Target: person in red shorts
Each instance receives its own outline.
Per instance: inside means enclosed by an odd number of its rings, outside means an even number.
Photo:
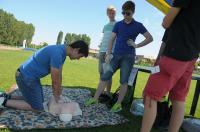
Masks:
[[[169,96],[172,103],[172,114],[169,127],[168,132],[178,132],[184,118],[184,107],[185,99],[189,90],[189,86],[191,81],[192,74],[194,67],[194,65],[199,55],[200,49],[200,0],[175,0],[169,12],[163,20],[163,27],[168,30],[167,35],[166,44],[162,55],[158,61],[157,65],[159,66],[160,70],[158,73],[152,74],[150,76],[143,92],[143,95],[145,99],[144,104],[144,116],[143,116],[141,132],[150,132],[151,129],[156,117],[157,105],[157,101],[158,101],[169,92]]]

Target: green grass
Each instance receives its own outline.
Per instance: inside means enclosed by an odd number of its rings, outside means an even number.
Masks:
[[[90,88],[94,92],[97,86],[99,80],[98,67],[98,61],[95,59],[82,59],[78,61],[71,61],[67,58],[65,65],[64,63],[63,72],[63,86],[72,86],[76,87],[78,86]],[[33,52],[27,51],[16,51],[0,50],[0,86],[1,90],[5,90],[11,87],[15,82],[15,72],[16,70],[20,65],[22,63],[30,56],[31,56]],[[126,131],[129,132],[133,131],[135,132],[139,132],[141,122],[141,118],[139,117],[135,117],[129,113],[129,107],[128,107],[123,110],[121,114],[123,115],[130,120],[130,122],[116,126],[105,126],[97,128],[82,129],[71,129],[67,130],[67,131],[72,132],[103,132],[109,132],[113,131],[118,132]],[[148,78],[149,74],[140,72],[138,76],[138,78],[135,93],[135,97],[141,98],[143,89],[144,88]],[[193,97],[195,85],[196,81],[192,81],[190,90],[186,103],[186,115],[188,114],[191,106],[191,104]],[[119,85],[119,72],[118,72],[114,75],[113,80],[112,91],[114,92]],[[46,77],[42,79],[42,84],[45,85],[51,85],[51,81],[50,76]],[[200,102],[199,100],[195,116],[200,118]],[[1,131],[12,131],[14,130],[2,129]],[[157,130],[153,130],[152,132],[158,132]],[[56,131],[51,129],[47,131]],[[31,130],[34,131],[42,131],[40,130]],[[48,130],[43,130],[46,131]]]

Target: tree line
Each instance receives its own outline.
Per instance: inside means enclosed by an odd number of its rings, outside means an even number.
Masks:
[[[46,42],[40,46],[38,46],[36,47],[35,44],[31,44],[32,40],[35,30],[35,28],[33,24],[28,24],[23,21],[21,21],[17,20],[13,14],[7,12],[2,9],[0,9],[0,44],[4,44],[14,46],[22,46],[23,44],[23,42],[26,42],[26,46],[29,47],[34,48],[32,47],[38,48],[48,45]],[[65,35],[64,42],[62,43],[67,44],[65,43],[69,44],[77,40],[82,40],[89,44],[91,40],[90,37],[85,34],[78,34],[72,33],[68,33]],[[64,32],[60,31],[57,38],[57,44],[61,44],[63,39],[63,33]],[[25,41],[23,40],[27,40]]]
[[[0,44],[3,44],[15,46],[20,46],[22,45],[24,40],[26,40],[26,45],[30,45],[35,31],[35,27],[30,23],[31,24],[26,24],[24,21],[20,21],[15,18],[13,14],[8,13],[5,11],[1,9],[0,10]]]
[[[79,40],[83,40],[84,41],[88,44],[90,44],[91,39],[90,38],[90,37],[85,34],[80,34],[70,33],[66,33],[64,40],[64,44],[70,44],[75,41]],[[58,34],[57,40],[56,44],[62,44],[63,37],[63,33],[61,30]]]

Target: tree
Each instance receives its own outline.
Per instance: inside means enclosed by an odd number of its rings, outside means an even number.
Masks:
[[[58,45],[62,43],[63,36],[63,32],[61,30],[58,35],[56,44]]]
[[[22,43],[25,39],[28,45],[29,44],[30,44],[32,40],[33,34],[34,36],[35,29],[33,25],[31,24],[26,24],[26,23],[22,21],[18,21],[14,16],[15,15],[6,12],[1,9],[0,10],[0,43],[3,43],[9,45],[14,45],[18,46],[23,44]]]
[[[64,44],[68,44],[72,43],[72,34],[71,33],[67,33],[65,37]]]
[[[34,26],[32,24],[28,24],[27,26],[26,33],[26,41],[27,39],[26,44],[27,46],[31,44],[32,38],[34,34],[35,30]]]
[[[64,40],[64,44],[70,44],[74,42],[74,41],[81,40],[85,41],[88,45],[90,45],[90,41],[91,41],[90,37],[85,34],[80,34],[70,33],[66,33]]]
[[[76,41],[76,34],[74,33],[72,33],[72,36],[71,43],[75,41]]]
[[[81,40],[82,40],[89,44],[90,46],[90,41],[91,41],[90,37],[85,34],[83,34],[81,38]]]

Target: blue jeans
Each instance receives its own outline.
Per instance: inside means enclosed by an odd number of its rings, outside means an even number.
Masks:
[[[107,81],[111,79],[114,73],[119,69],[120,69],[120,84],[123,84],[121,85],[128,83],[128,79],[130,75],[135,59],[135,55],[130,54],[126,55],[118,55],[114,54],[112,59],[110,63],[111,67],[113,68],[113,72],[109,71],[105,73],[101,76],[101,80],[103,81]]]
[[[44,98],[43,97],[43,92],[41,84],[39,79],[34,79],[27,77],[23,75],[18,70],[16,73],[16,82],[21,93],[22,93],[22,97],[23,96],[25,101],[29,104],[30,104],[33,109],[37,110],[41,110],[45,109],[43,107]]]

